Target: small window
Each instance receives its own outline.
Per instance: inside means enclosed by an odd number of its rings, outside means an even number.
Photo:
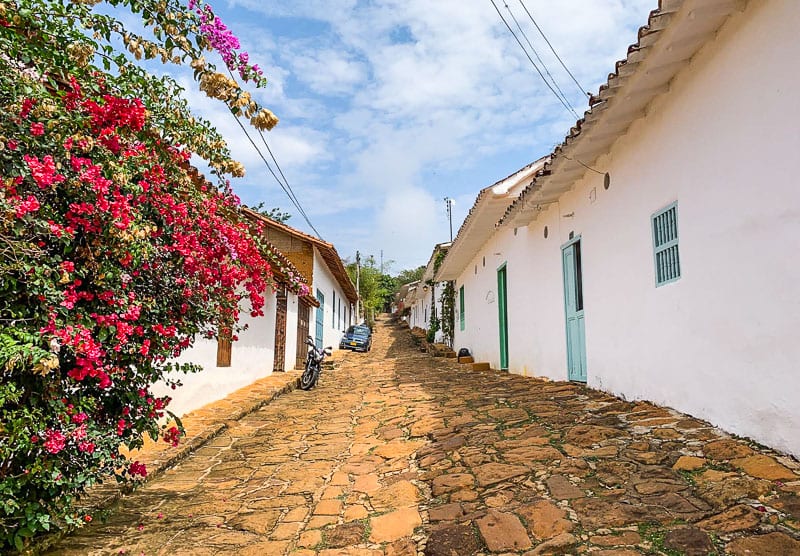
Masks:
[[[465,303],[464,286],[462,285],[459,290],[459,314],[460,330],[463,331],[465,330]]]
[[[655,213],[651,218],[652,224],[655,266],[656,287],[678,280],[681,274],[678,240],[677,207],[677,202]]]
[[[334,289],[333,293],[332,308],[332,322],[331,326],[336,329],[336,292]]]

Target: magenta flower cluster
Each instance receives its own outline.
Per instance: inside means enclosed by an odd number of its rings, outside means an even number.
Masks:
[[[251,72],[261,76],[262,72],[257,65],[251,66],[248,73],[248,64],[249,56],[246,51],[237,55],[236,51],[241,47],[239,40],[214,12],[210,5],[198,7],[198,0],[189,0],[188,5],[189,9],[194,11],[200,18],[200,32],[208,41],[211,47],[219,53],[228,68],[232,71],[238,71],[241,77],[246,80]]]

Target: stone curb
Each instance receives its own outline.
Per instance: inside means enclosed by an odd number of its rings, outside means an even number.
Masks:
[[[282,373],[274,373],[236,391],[221,400],[216,401],[189,413],[181,419],[187,434],[182,438],[179,447],[166,446],[163,442],[155,442],[146,436],[144,448],[131,452],[124,451],[130,460],[144,463],[147,468],[147,475],[138,487],[153,480],[228,429],[231,424],[269,404],[278,397],[297,389],[302,371],[293,370]],[[111,509],[125,496],[135,489],[128,485],[119,485],[108,482],[92,488],[88,491],[80,506],[98,511]],[[35,555],[50,548],[70,532],[62,531],[41,538],[20,554]]]

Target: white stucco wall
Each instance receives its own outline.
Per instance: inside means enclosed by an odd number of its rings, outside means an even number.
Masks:
[[[430,327],[431,313],[434,305],[438,317],[441,319],[441,297],[444,286],[444,282],[435,282],[432,286],[428,286],[427,292],[420,286],[419,295],[410,306],[411,310],[409,317],[409,324],[411,328],[418,327],[427,331]],[[440,328],[437,332],[435,338],[435,342],[443,342],[444,336]]]
[[[249,306],[240,313],[240,322],[248,325],[247,329],[238,333],[238,340],[232,343],[230,367],[216,367],[217,347],[217,340],[196,339],[194,344],[177,359],[182,363],[190,362],[203,366],[203,372],[189,374],[170,373],[169,378],[179,379],[183,385],[174,391],[161,382],[153,386],[153,392],[158,395],[170,395],[173,399],[168,409],[179,416],[217,400],[272,373],[274,358],[274,333],[276,302],[275,292],[268,292],[265,296],[264,316],[255,318],[249,316]],[[295,331],[287,327],[287,351],[289,342],[288,335],[296,336],[296,302],[295,305]]]
[[[355,310],[350,311],[350,303],[345,296],[342,289],[315,247],[314,252],[314,274],[312,290],[312,295],[316,295],[318,289],[324,294],[323,346],[331,346],[336,351],[344,331],[351,323],[348,318],[352,312],[352,319],[355,320]],[[316,328],[316,308],[311,307],[310,334],[314,337]],[[337,318],[335,323],[332,319],[334,307],[332,307],[334,290],[335,290]],[[338,308],[341,301],[341,319],[338,318]]]
[[[538,241],[544,225],[525,227],[498,230],[476,254],[455,282],[455,333],[454,350],[467,347],[478,362],[489,362],[493,368],[500,368],[499,309],[497,295],[497,271],[504,263],[507,271],[509,371],[528,376],[547,376],[554,379],[564,378],[565,358],[564,322],[560,266],[542,263],[560,257],[559,238],[549,231],[548,240]],[[465,331],[460,330],[459,299],[459,288],[463,285],[465,295]]]
[[[800,193],[796,177],[800,171],[800,130],[790,122],[800,121],[800,111],[794,95],[800,85],[800,73],[791,70],[800,56],[796,30],[800,25],[800,3],[776,1],[749,2],[745,12],[732,17],[714,40],[673,80],[669,93],[654,101],[648,111],[595,167],[611,174],[611,188],[603,190],[603,176],[590,172],[527,228],[499,230],[458,280],[467,294],[467,331],[461,332],[456,317],[456,347],[469,346],[479,359],[499,365],[496,303],[486,303],[487,292],[496,292],[496,268],[508,259],[510,370],[566,380],[566,365],[561,250],[571,231],[581,236],[582,245],[588,384],[631,399],[645,399],[671,406],[784,451],[800,455],[800,376],[798,372],[800,313]],[[674,283],[655,288],[650,215],[677,200],[682,277]],[[543,226],[548,225],[549,239],[543,239]]]

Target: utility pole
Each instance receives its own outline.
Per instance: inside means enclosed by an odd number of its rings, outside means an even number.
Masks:
[[[356,303],[356,314],[357,318],[356,320],[360,322],[361,309],[360,282],[360,264],[361,260],[359,251],[357,251],[356,256],[356,263],[357,267],[356,278],[357,302]]]
[[[380,272],[381,276],[383,275],[384,271],[384,266],[383,249],[381,249],[380,252]]]
[[[450,241],[452,244],[453,239],[452,216],[452,205],[455,204],[455,200],[449,197],[445,197],[444,200],[446,202],[447,212],[449,224],[450,237]]]

